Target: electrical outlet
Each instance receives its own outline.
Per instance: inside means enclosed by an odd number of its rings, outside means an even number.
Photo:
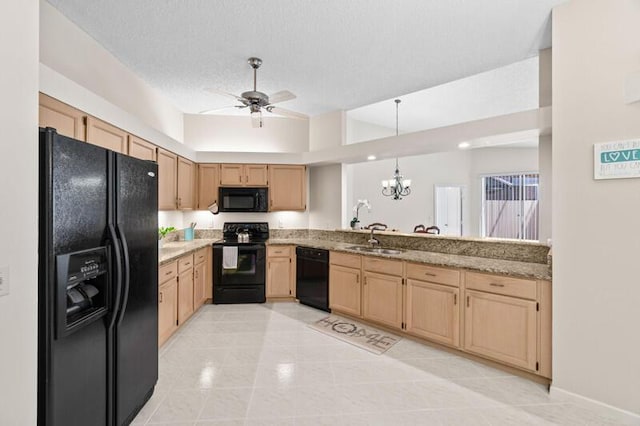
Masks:
[[[0,266],[0,296],[5,296],[9,294],[9,267],[7,266]]]

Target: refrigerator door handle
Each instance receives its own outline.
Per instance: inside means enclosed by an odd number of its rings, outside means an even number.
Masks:
[[[129,252],[126,238],[124,233],[119,225],[116,225],[118,233],[122,246],[123,250],[124,266],[124,273],[123,292],[121,306],[118,315],[117,324],[121,325],[128,302],[129,295],[130,279],[130,265]]]
[[[115,259],[116,277],[114,281],[115,285],[115,295],[113,303],[112,314],[108,325],[108,329],[112,329],[115,323],[117,317],[116,313],[122,297],[122,261],[120,249],[117,243],[117,236],[113,225],[109,223],[108,228],[112,248],[115,255]]]

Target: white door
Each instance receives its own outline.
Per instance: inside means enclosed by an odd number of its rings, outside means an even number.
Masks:
[[[440,235],[462,236],[462,188],[458,186],[441,186],[435,185],[435,224],[440,230]]]

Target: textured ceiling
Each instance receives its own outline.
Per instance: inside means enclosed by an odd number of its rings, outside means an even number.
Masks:
[[[459,80],[398,97],[401,101],[398,114],[399,133],[407,133],[513,113],[538,108],[538,56]],[[350,118],[378,125],[395,131],[396,117],[394,97],[386,100],[351,110],[347,113]]]
[[[258,90],[269,94],[284,89],[292,91],[298,99],[281,104],[285,108],[313,115],[338,109],[348,110],[434,86],[516,62],[537,55],[538,50],[550,46],[550,8],[566,0],[286,0],[254,1],[242,0],[111,0],[48,0],[58,9],[152,86],[160,90],[182,110],[189,113],[230,105],[228,99],[203,92],[203,88],[209,87],[237,94],[250,89],[252,84],[251,70],[245,60],[250,56],[259,56],[264,62],[258,74]]]

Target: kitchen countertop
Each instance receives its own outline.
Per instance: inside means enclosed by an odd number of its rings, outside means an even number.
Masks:
[[[184,241],[166,242],[159,251],[159,265],[163,265],[191,252],[197,251],[197,250],[210,245],[217,240],[214,239],[195,239],[191,241]]]
[[[547,264],[524,262],[449,254],[416,250],[404,250],[398,254],[389,254],[361,252],[347,248],[359,244],[313,239],[269,239],[266,245],[289,245],[304,246],[355,254],[428,264],[436,266],[456,267],[474,271],[493,273],[534,279],[551,280],[551,266]],[[159,265],[173,261],[180,257],[212,244],[216,239],[195,239],[191,241],[183,241],[167,242],[159,252]]]
[[[551,280],[551,267],[547,264],[524,262],[487,258],[457,255],[415,250],[404,250],[398,254],[366,253],[347,248],[358,244],[312,239],[269,239],[266,245],[297,245],[362,255],[381,257],[391,259],[430,264],[436,266],[443,266],[461,268],[474,271],[493,273],[512,276],[544,280]]]

